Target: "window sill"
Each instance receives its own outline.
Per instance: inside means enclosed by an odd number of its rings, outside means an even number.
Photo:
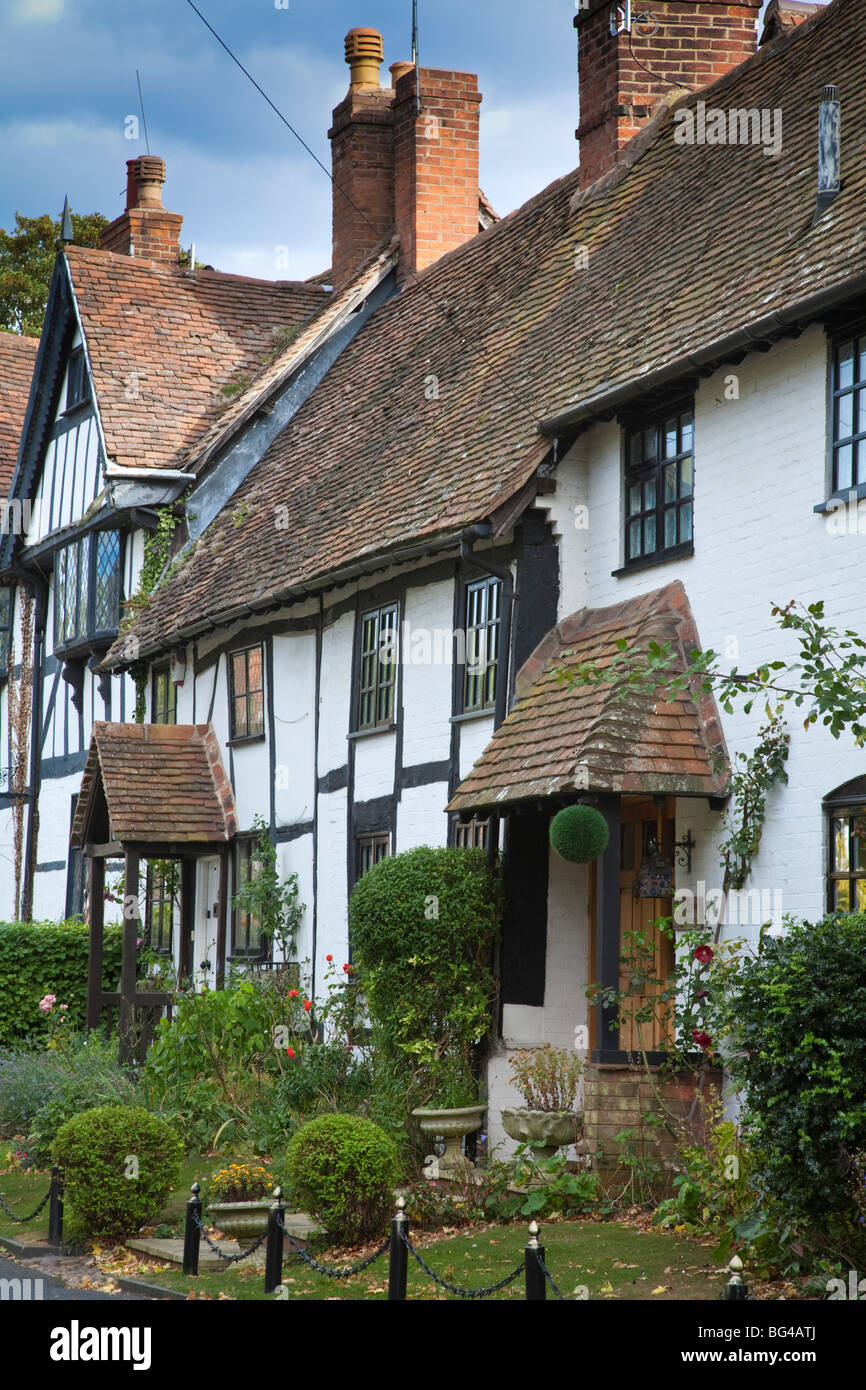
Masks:
[[[487,718],[491,718],[495,717],[495,706],[492,705],[484,709],[465,712],[460,714],[451,716],[450,721],[451,724],[459,724],[472,722]]]
[[[630,562],[611,572],[612,577],[622,577],[633,572],[655,567],[678,560],[692,557],[694,553],[694,546],[691,542],[684,545]]]
[[[822,503],[814,506],[813,510],[814,514],[825,514],[836,513],[849,504],[851,500],[858,502],[866,497],[866,482],[864,482],[845,490],[838,490],[832,493],[828,499]]]
[[[347,735],[347,741],[356,741],[367,738],[373,737],[377,735],[395,733],[397,730],[397,723],[390,723],[377,726],[373,728],[351,731]]]
[[[262,743],[266,742],[266,735],[263,731],[262,733],[253,735],[238,736],[231,738],[227,741],[227,746],[232,748],[241,747],[248,745]]]

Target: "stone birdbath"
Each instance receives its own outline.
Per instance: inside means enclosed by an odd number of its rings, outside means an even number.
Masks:
[[[412,1110],[412,1115],[418,1121],[421,1132],[434,1139],[440,1137],[445,1140],[445,1153],[438,1159],[438,1171],[440,1177],[457,1177],[466,1175],[474,1170],[474,1164],[462,1153],[461,1142],[463,1138],[481,1128],[486,1108],[483,1104],[468,1107],[449,1109],[437,1109],[419,1108]]]

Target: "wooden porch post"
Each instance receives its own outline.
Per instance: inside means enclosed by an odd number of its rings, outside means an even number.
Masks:
[[[88,859],[89,903],[89,944],[87,1026],[88,1030],[98,1028],[101,1017],[101,995],[103,986],[104,906],[105,859],[90,855]]]
[[[197,860],[187,857],[181,860],[181,901],[180,922],[181,936],[178,967],[179,982],[192,976],[193,959],[193,944],[195,925],[195,889]]]
[[[599,796],[597,808],[606,820],[610,833],[608,845],[597,863],[595,942],[596,969],[601,982],[606,989],[619,990],[620,929],[620,799],[616,796]],[[597,1031],[592,1056],[593,1061],[603,1061],[605,1053],[619,1050],[619,1038],[616,1029],[611,1027],[617,1012],[616,1007],[599,1005],[596,1010]]]
[[[138,851],[127,849],[125,856],[124,922],[122,947],[120,1017],[119,1036],[121,1062],[132,1062],[135,1050],[134,1028],[137,963],[137,940],[141,932],[138,900],[140,857]]]
[[[228,861],[229,849],[221,850],[220,860],[219,902],[217,932],[217,956],[216,987],[221,990],[224,986],[225,977],[228,901]]]

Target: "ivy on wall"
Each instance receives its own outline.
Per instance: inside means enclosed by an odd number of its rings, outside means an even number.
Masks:
[[[23,794],[26,790],[29,778],[29,747],[33,689],[33,639],[34,605],[33,597],[26,590],[18,588],[20,623],[21,659],[17,675],[14,648],[14,624],[8,655],[8,703],[10,730],[10,790],[16,794],[12,807],[14,876],[13,909],[16,917],[29,915],[30,905],[22,902],[25,800]],[[34,833],[34,855],[36,848],[37,837]]]
[[[143,549],[143,562],[136,591],[125,602],[125,616],[120,628],[121,634],[127,632],[144,609],[164,576],[168,577],[173,571],[169,566],[175,532],[181,518],[173,503],[159,509],[157,528],[145,537]],[[136,696],[134,713],[135,722],[143,723],[145,718],[147,682],[149,663],[140,660],[130,665],[130,673],[136,689]]]

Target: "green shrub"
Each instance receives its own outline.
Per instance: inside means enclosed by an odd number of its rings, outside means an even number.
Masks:
[[[44,1020],[38,1008],[39,1000],[48,993],[56,995],[58,1000],[69,1005],[70,1027],[83,1027],[86,1019],[89,937],[87,925],[76,918],[61,922],[0,923],[0,1047],[18,1042],[39,1030]],[[103,986],[107,991],[115,988],[120,974],[121,928],[109,925],[105,927],[104,943]]]
[[[850,1187],[849,1155],[866,1147],[866,913],[828,916],[816,923],[790,923],[783,938],[763,938],[758,956],[744,960],[731,1005],[729,1026],[736,1044],[731,1050],[730,1070],[745,1099],[745,1130],[754,1155],[756,1184],[780,1203],[792,1220],[811,1224],[842,1243],[846,1234],[857,1240],[859,1228]]]
[[[351,1245],[383,1234],[393,1206],[393,1189],[400,1176],[397,1150],[392,1140],[374,1123],[361,1117],[335,1114],[314,1119],[302,1127],[291,1140],[286,1157],[287,1172],[295,1200],[320,1223],[338,1243]]]
[[[53,1161],[63,1168],[66,1197],[88,1234],[122,1237],[137,1231],[141,1225],[159,1213],[179,1175],[183,1145],[168,1124],[140,1108],[107,1106],[92,1109],[66,1122],[56,1136],[52,1153]]]
[[[606,848],[610,834],[607,822],[598,810],[588,805],[573,805],[562,809],[553,818],[550,825],[550,841],[554,849],[563,859],[578,863],[586,863],[595,860]]]
[[[96,1070],[94,1075],[71,1075],[36,1112],[26,1142],[26,1151],[33,1161],[41,1166],[48,1165],[55,1136],[66,1121],[97,1106],[136,1106],[138,1099],[135,1078],[116,1065],[103,1071]]]
[[[449,1107],[476,1103],[478,1091],[473,1072],[474,1050],[489,1029],[496,990],[490,959],[500,920],[500,887],[483,850],[423,847],[384,859],[358,881],[349,902],[349,926],[374,1028],[374,1043],[417,1104],[431,1102]]]

